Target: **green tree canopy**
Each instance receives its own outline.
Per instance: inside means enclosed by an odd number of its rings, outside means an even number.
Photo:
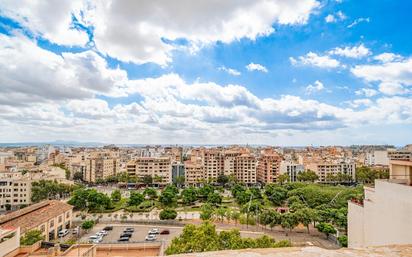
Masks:
[[[32,245],[37,242],[43,240],[44,240],[44,236],[43,236],[41,231],[37,229],[36,229],[26,232],[20,239],[21,246],[22,245],[28,245],[26,246]]]
[[[160,220],[172,220],[176,219],[177,215],[177,214],[176,210],[169,208],[165,208],[167,209],[164,209],[160,212],[159,216]]]
[[[197,199],[197,192],[196,188],[192,187],[190,187],[185,189],[181,192],[181,194],[182,200],[184,204],[189,205],[193,204]]]
[[[144,200],[144,196],[140,193],[136,191],[132,191],[130,194],[129,200],[128,203],[129,206],[137,206],[143,202]]]
[[[117,202],[119,202],[121,199],[121,194],[120,190],[115,190],[111,193],[111,197],[112,201]]]

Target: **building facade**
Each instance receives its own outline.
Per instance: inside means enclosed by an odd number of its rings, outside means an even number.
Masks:
[[[0,211],[4,211],[15,210],[21,206],[25,206],[31,204],[31,181],[26,179],[4,178],[0,178]]]
[[[146,176],[150,176],[153,178],[153,182],[163,185],[170,184],[172,181],[172,168],[171,161],[170,157],[139,157],[134,160],[130,161],[127,165],[127,172],[129,176],[136,177],[140,179]],[[157,177],[160,181],[155,181]]]
[[[390,160],[389,164],[390,170],[390,180],[375,180],[375,187],[364,187],[365,195],[363,202],[351,201],[348,204],[348,244],[350,248],[359,247],[380,246],[389,245],[412,244],[412,223],[409,222],[412,211],[412,160]]]
[[[289,181],[294,182],[296,182],[299,174],[305,171],[304,167],[303,165],[287,161],[282,161],[280,165],[280,173],[283,174],[288,174],[289,177]]]

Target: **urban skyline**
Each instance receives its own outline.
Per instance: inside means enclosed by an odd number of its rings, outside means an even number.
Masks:
[[[81,0],[58,3],[27,1],[23,4],[12,1],[0,1],[0,142],[47,142],[57,140],[127,144],[224,144],[317,145],[385,144],[402,146],[412,135],[412,68],[411,28],[408,22],[411,3],[406,1],[320,1],[315,0],[293,1],[227,1],[224,5],[209,1],[186,4],[182,2],[176,3],[117,1],[110,4]]]

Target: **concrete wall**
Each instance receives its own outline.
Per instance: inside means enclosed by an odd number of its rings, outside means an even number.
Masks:
[[[412,224],[411,220],[412,208],[412,187],[407,185],[393,183],[381,180],[376,180],[374,192],[370,190],[365,193],[364,207],[356,207],[352,204],[349,204],[348,215],[348,223],[349,247],[355,247],[376,246],[396,244],[412,244]]]
[[[0,238],[0,257],[1,257],[5,256],[19,248],[20,244],[20,228],[18,228],[2,236],[2,238]],[[15,235],[10,238],[5,238],[5,236],[9,236],[11,235]]]

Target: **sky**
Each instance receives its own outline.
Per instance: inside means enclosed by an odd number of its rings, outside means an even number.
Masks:
[[[246,0],[108,1],[70,0],[52,1],[27,1],[0,0],[0,142],[39,142],[59,140],[124,144],[256,144],[294,146],[313,145],[389,144],[400,145],[411,143],[412,133],[412,22],[410,14],[412,2],[405,0],[260,0],[250,1]]]

